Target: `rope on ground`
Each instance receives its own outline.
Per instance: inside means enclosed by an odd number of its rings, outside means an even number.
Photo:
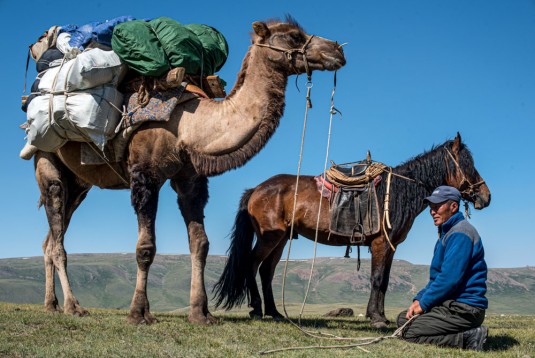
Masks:
[[[419,315],[413,315],[409,320],[390,335],[377,337],[346,338],[342,337],[337,337],[332,334],[334,340],[338,340],[367,341],[367,342],[343,345],[328,345],[324,346],[320,345],[310,346],[303,346],[289,347],[270,350],[264,351],[259,352],[260,355],[272,354],[286,351],[299,350],[322,349],[344,349],[357,348],[362,350],[368,353],[372,352],[365,350],[362,346],[370,345],[388,339],[397,338],[401,337],[403,330]]]

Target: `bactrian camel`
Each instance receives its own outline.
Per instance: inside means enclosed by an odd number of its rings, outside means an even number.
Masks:
[[[204,272],[209,243],[204,227],[204,209],[208,199],[208,177],[242,166],[263,148],[276,129],[284,111],[287,80],[290,75],[308,73],[315,70],[337,70],[346,63],[340,44],[318,36],[308,35],[291,17],[285,21],[253,22],[252,43],[244,59],[234,87],[226,98],[219,101],[201,98],[188,101],[175,109],[169,122],[147,122],[134,132],[127,147],[124,162],[112,164],[113,170],[107,165],[80,165],[80,143],[70,141],[54,153],[38,151],[35,155],[35,172],[41,194],[40,205],[44,205],[50,228],[43,245],[46,276],[45,309],[49,311],[61,311],[55,292],[54,274],[58,274],[64,297],[63,313],[82,316],[88,315],[72,292],[67,273],[67,257],[64,246],[64,237],[73,214],[93,185],[105,189],[131,189],[131,202],[138,219],[138,240],[136,248],[137,272],[136,285],[127,321],[136,324],[157,322],[151,313],[147,293],[147,277],[156,252],[155,222],[160,188],[168,179],[178,198],[178,204],[187,228],[192,265],[189,322],[207,324],[217,321],[209,312],[204,280]],[[122,173],[128,184],[123,181],[115,172]]]

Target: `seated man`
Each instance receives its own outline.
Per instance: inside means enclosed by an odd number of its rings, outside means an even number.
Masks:
[[[457,189],[449,186],[439,186],[432,194],[423,200],[430,205],[430,213],[439,232],[439,238],[435,246],[433,258],[430,267],[430,278],[428,284],[414,297],[413,302],[407,310],[400,313],[396,322],[399,328],[414,316],[419,315],[403,329],[402,338],[408,341],[477,350],[482,350],[488,334],[488,328],[480,325],[483,323],[488,302],[485,296],[486,290],[487,268],[484,258],[484,251],[481,239],[475,228],[467,221],[459,210],[461,195]]]

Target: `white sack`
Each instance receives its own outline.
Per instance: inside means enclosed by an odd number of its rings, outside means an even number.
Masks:
[[[67,77],[67,91],[86,89],[106,84],[117,86],[124,77],[127,70],[127,66],[121,60],[114,51],[106,51],[96,48],[81,53],[74,59],[74,63]]]
[[[57,133],[55,129],[51,126],[49,119],[49,95],[45,95],[35,97],[28,106],[27,111],[27,118],[29,126],[26,130],[27,138],[28,143],[35,146],[41,150],[48,152],[52,152],[64,145],[67,141],[63,132]],[[63,108],[63,104],[64,98],[54,98],[54,108]]]
[[[76,94],[69,94],[66,103],[66,115],[57,121],[64,128],[71,124],[75,126],[84,133],[85,137],[90,139],[103,151],[107,140],[115,137],[115,130],[121,118],[121,114],[116,108],[122,107],[123,97],[121,93],[111,86],[101,86],[81,92],[76,92]],[[110,103],[116,107],[115,109]]]
[[[85,142],[92,141],[103,151],[106,141],[114,137],[116,128],[120,121],[121,113],[110,104],[111,101],[118,109],[122,106],[123,97],[121,93],[111,86],[100,86],[83,92],[71,93],[67,95],[53,95],[52,118],[49,120],[50,94],[38,96],[31,101],[27,111],[27,117],[29,125],[27,132],[28,143],[33,145],[44,151],[53,152],[64,144],[68,140]]]
[[[108,85],[117,86],[124,77],[127,71],[127,67],[113,51],[106,51],[96,48],[81,53],[74,59],[64,62],[62,66],[52,68],[46,71],[39,85],[40,92],[59,92],[64,91],[69,92],[88,89],[104,85]],[[55,80],[55,87],[53,85]]]

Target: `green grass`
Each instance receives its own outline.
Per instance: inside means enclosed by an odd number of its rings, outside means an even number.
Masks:
[[[308,337],[293,325],[286,322],[275,322],[269,319],[261,321],[248,319],[246,308],[232,313],[214,312],[220,320],[218,324],[206,327],[188,324],[186,312],[180,311],[171,313],[153,312],[159,320],[158,324],[137,326],[126,323],[127,310],[90,309],[92,315],[82,318],[44,312],[42,305],[0,303],[0,357],[202,357],[245,357],[258,356],[259,352],[283,348],[343,344],[329,340]],[[535,316],[499,315],[489,315],[486,320],[490,333],[484,354],[408,343],[397,339],[389,339],[364,347],[369,354],[357,348],[345,349],[316,349],[279,352],[268,356],[301,357],[340,357],[355,356],[388,357],[398,356],[409,357],[535,357]],[[371,329],[368,321],[362,317],[328,319],[320,315],[339,305],[307,305],[301,322],[304,329],[347,337],[378,337],[392,334],[395,328],[392,324],[385,332]],[[301,305],[287,305],[288,312],[295,321]],[[387,316],[392,319],[396,311],[388,311]]]

